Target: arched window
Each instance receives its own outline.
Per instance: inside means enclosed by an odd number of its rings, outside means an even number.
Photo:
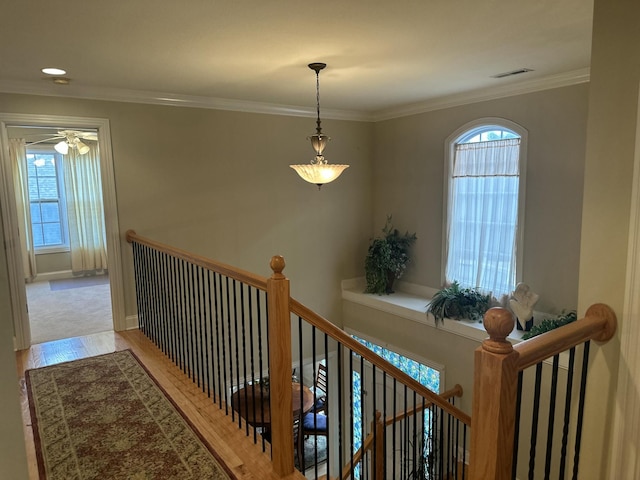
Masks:
[[[492,118],[479,120],[463,126],[447,139],[445,175],[446,195],[443,262],[445,283],[458,282],[462,288],[475,287],[499,299],[513,291],[517,282],[521,279],[522,231],[524,208],[524,166],[526,146],[526,131],[518,125],[503,119]]]

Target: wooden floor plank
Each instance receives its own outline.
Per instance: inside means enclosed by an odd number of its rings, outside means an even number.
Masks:
[[[105,332],[97,334],[35,345],[28,349],[16,353],[21,389],[21,403],[30,479],[37,480],[36,458],[24,374],[26,370],[125,349],[131,349],[217,453],[230,468],[239,480],[274,480],[280,478],[274,473],[268,452],[263,454],[261,445],[255,445],[252,439],[247,439],[244,427],[241,431],[236,423],[205,394],[151,342],[138,330],[123,332]],[[304,476],[297,471],[284,478],[288,480],[303,480]]]

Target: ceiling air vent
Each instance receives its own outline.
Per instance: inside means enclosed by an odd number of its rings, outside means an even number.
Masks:
[[[525,73],[533,71],[532,69],[526,68],[521,68],[519,69],[507,72],[497,74],[492,76],[491,78],[502,78],[506,77]]]

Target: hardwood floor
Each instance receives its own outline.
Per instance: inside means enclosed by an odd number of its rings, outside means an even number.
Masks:
[[[239,480],[264,479],[268,480],[281,478],[274,473],[269,455],[262,452],[261,446],[255,445],[236,424],[204,394],[152,343],[137,330],[123,332],[106,332],[34,345],[29,349],[16,352],[21,391],[21,403],[30,479],[38,480],[35,449],[31,427],[31,421],[24,377],[25,370],[112,352],[117,350],[130,349],[134,352],[163,388],[230,468]],[[289,480],[304,480],[304,476],[296,471],[284,479]]]

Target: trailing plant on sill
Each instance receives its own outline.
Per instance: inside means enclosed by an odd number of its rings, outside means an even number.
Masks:
[[[438,291],[427,306],[427,314],[433,314],[436,323],[443,322],[444,318],[457,319],[455,320],[466,319],[476,321],[481,321],[485,312],[489,309],[491,301],[490,295],[485,295],[475,288],[460,288],[459,282],[455,281],[451,285]]]
[[[567,313],[562,313],[553,318],[543,320],[540,324],[533,326],[529,332],[525,333],[522,337],[523,341],[547,332],[568,324],[577,320],[577,315],[576,311],[571,311]]]
[[[392,226],[392,217],[390,214],[382,231],[384,236],[372,238],[365,260],[366,293],[371,293],[379,295],[393,293],[392,286],[393,280],[400,278],[404,272],[410,260],[409,253],[410,248],[417,239],[416,234],[407,232],[402,234]]]

